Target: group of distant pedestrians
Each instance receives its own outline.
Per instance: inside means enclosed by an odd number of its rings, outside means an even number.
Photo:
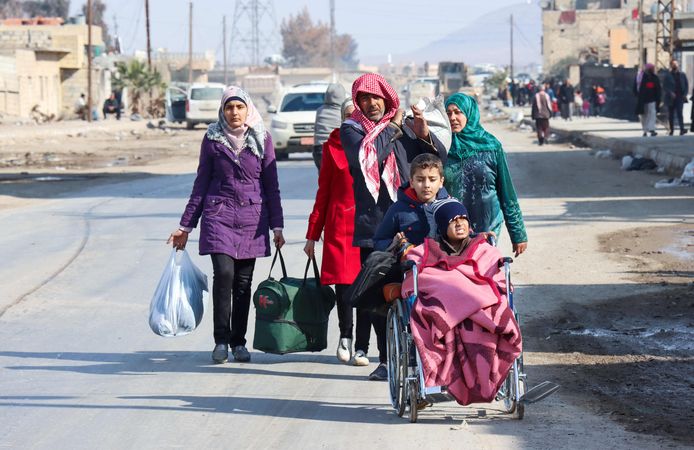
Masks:
[[[559,114],[563,120],[571,120],[574,116],[586,118],[592,115],[599,115],[602,111],[602,107],[606,101],[605,91],[603,87],[597,84],[592,86],[590,95],[585,97],[580,89],[575,89],[568,79],[553,88],[553,83],[547,82],[539,85],[531,101],[531,116],[535,121],[539,146],[544,145],[547,141],[549,129],[549,120]]]
[[[643,136],[657,136],[656,125],[656,117],[662,102],[667,106],[668,115],[669,135],[673,136],[675,129],[675,124],[679,125],[679,135],[687,134],[683,116],[683,105],[688,102],[687,97],[689,88],[687,76],[679,68],[678,61],[674,60],[670,64],[670,70],[664,74],[662,84],[653,64],[646,64],[638,74],[633,86],[633,91],[637,98],[636,114],[640,117]],[[691,116],[692,122],[690,130],[694,132],[694,109]],[[694,100],[694,90],[691,98]]]

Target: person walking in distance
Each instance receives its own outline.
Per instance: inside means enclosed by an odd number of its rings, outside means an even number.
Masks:
[[[673,135],[675,127],[675,118],[678,122],[680,131],[680,135],[685,135],[687,131],[684,125],[683,114],[683,106],[687,101],[687,94],[689,90],[688,81],[686,74],[679,70],[679,64],[676,60],[672,60],[670,64],[670,70],[665,76],[663,82],[664,98],[664,102],[668,109],[669,135]]]
[[[266,131],[261,117],[247,93],[238,87],[230,86],[224,91],[218,115],[218,121],[210,125],[202,141],[198,168],[191,195],[181,218],[179,228],[171,234],[168,241],[177,249],[185,248],[189,234],[201,218],[199,249],[201,255],[211,255],[213,270],[213,314],[215,346],[212,353],[214,363],[227,362],[229,345],[235,361],[250,362],[251,356],[246,347],[245,337],[250,306],[252,278],[256,258],[270,255],[269,229],[273,229],[275,246],[280,249],[285,241],[283,235],[283,218],[274,149],[270,133]]]
[[[534,96],[531,107],[531,116],[535,121],[538,140],[538,145],[542,146],[543,144],[547,142],[549,129],[549,120],[552,115],[552,106],[550,97],[547,93],[543,84],[539,84],[539,91]]]
[[[645,65],[643,70],[639,72],[636,78],[633,89],[637,99],[636,113],[640,118],[644,137],[649,135],[654,136],[658,134],[655,130],[656,126],[656,114],[660,107],[661,91],[660,81],[658,77],[655,73],[655,66],[649,63]]]
[[[571,120],[572,116],[572,107],[574,100],[574,89],[568,79],[566,79],[559,89],[559,95],[558,93],[560,111],[562,119],[567,120]]]

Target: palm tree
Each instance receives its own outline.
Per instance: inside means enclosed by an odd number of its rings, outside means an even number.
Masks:
[[[150,71],[144,63],[134,59],[127,63],[123,62],[115,64],[117,69],[112,80],[112,84],[115,89],[121,90],[126,87],[129,89],[132,101],[131,104],[131,114],[139,114],[141,109],[140,102],[143,95],[155,89],[162,91],[167,87],[163,81],[160,73],[156,70]],[[148,110],[151,115],[152,111],[151,96],[150,97],[150,104]]]

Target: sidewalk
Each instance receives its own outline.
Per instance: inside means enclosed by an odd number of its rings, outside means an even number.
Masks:
[[[602,117],[593,117],[589,118],[574,118],[570,122],[559,118],[550,119],[550,130],[560,138],[566,139],[589,146],[594,149],[609,149],[615,156],[620,158],[626,155],[639,156],[652,159],[669,174],[673,176],[680,176],[684,168],[694,157],[694,133],[690,132],[683,136],[679,136],[677,130],[674,136],[668,136],[666,128],[660,123],[657,129],[658,137],[642,137],[641,123]],[[524,117],[523,122],[534,127],[534,122],[530,117],[530,108],[510,108],[506,111],[512,114],[522,110]]]

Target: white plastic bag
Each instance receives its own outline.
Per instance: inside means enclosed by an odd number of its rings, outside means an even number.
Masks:
[[[439,95],[433,99],[422,97],[416,105],[422,112],[431,133],[435,135],[448,151],[450,148],[452,140],[452,134],[450,124],[444,104],[443,96]],[[406,110],[405,114],[406,120],[404,122],[403,130],[411,139],[418,139],[411,127],[411,123],[413,115],[412,110]]]
[[[200,324],[206,307],[208,294],[207,277],[200,269],[196,267],[185,250],[179,252],[173,250],[150,303],[149,325],[155,334],[166,337],[180,336],[190,333]]]
[[[685,167],[681,176],[681,180],[685,182],[690,182],[690,183],[694,182],[694,159],[692,159]]]

